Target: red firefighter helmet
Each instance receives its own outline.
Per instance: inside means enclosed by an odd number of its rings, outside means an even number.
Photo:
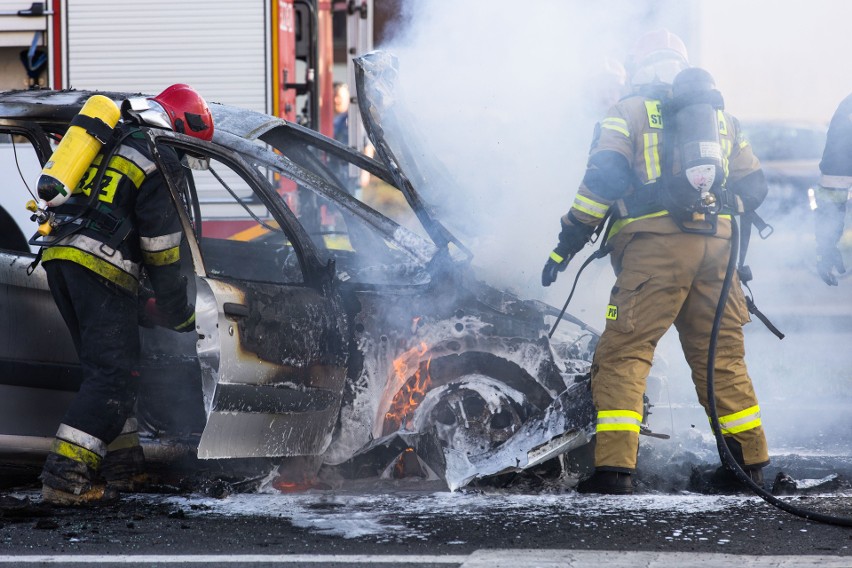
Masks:
[[[678,73],[689,66],[687,49],[681,38],[666,29],[650,31],[639,38],[631,54],[629,64],[631,84],[635,87],[657,83],[670,84]]]
[[[176,132],[183,133],[207,141],[212,139],[214,129],[212,115],[205,100],[191,86],[184,84],[173,84],[151,99],[160,105],[167,113],[172,129]]]

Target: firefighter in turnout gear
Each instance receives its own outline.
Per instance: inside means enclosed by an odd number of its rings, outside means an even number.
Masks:
[[[606,313],[606,325],[598,343],[591,368],[593,400],[597,411],[594,474],[577,486],[580,492],[623,494],[633,493],[632,475],[636,468],[645,387],[657,342],[674,323],[701,403],[708,410],[706,395],[708,344],[731,250],[731,215],[754,210],[768,192],[764,175],[735,118],[723,110],[722,99],[707,71],[689,67],[685,45],[676,35],[662,29],[641,37],[628,67],[632,93],[614,105],[597,125],[584,179],[568,213],[562,217],[559,241],[542,272],[542,285],[549,286],[605,219],[611,219],[605,236],[616,278]],[[722,318],[714,369],[716,400],[722,434],[736,459],[757,483],[762,481],[761,468],[769,463],[759,406],[744,360],[743,325],[750,320],[743,292],[736,277]],[[734,474],[721,467],[716,474],[735,480]]]
[[[852,187],[852,94],[840,103],[831,120],[822,159],[819,165],[821,173],[820,183],[815,190],[817,207],[815,211],[815,231],[817,246],[817,269],[820,276],[827,285],[834,286],[838,285],[837,274],[844,274],[846,270],[838,244],[843,233],[849,192]]]
[[[110,142],[106,143],[65,202],[52,209],[57,222],[51,234],[33,241],[42,245],[41,257],[52,295],[70,331],[81,364],[82,383],[59,428],[41,474],[43,502],[60,505],[81,505],[112,500],[120,490],[132,490],[144,476],[144,457],[132,413],[138,387],[140,287],[146,277],[155,295],[145,305],[146,320],[181,333],[195,331],[194,305],[188,301],[186,280],[180,274],[180,246],[183,236],[178,214],[157,162],[152,157],[143,130],[147,126],[167,128],[209,141],[213,132],[212,116],[204,100],[187,85],[173,85],[154,98],[128,99],[122,103],[121,116]],[[163,147],[160,157],[173,176],[182,170],[178,154]]]

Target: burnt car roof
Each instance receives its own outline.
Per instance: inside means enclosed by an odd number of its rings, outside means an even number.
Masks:
[[[469,259],[473,255],[441,223],[398,167],[396,158],[387,150],[378,152],[384,163],[378,161],[318,132],[289,121],[260,112],[231,105],[209,102],[208,105],[213,115],[215,128],[212,142],[228,147],[234,147],[244,152],[248,150],[246,144],[260,139],[272,131],[282,132],[284,136],[315,147],[331,155],[348,161],[400,190],[431,237],[439,247],[446,247],[450,242]],[[65,89],[60,91],[46,90],[21,90],[0,92],[0,119],[34,120],[47,123],[54,122],[64,128],[92,95],[106,96],[118,104],[128,98],[153,96],[148,94],[133,92]],[[369,111],[362,108],[362,114],[367,122],[368,130],[374,137],[383,135],[381,129],[375,126],[375,119]],[[378,148],[387,148],[380,138],[373,138]],[[365,94],[365,107],[370,107],[369,97]]]

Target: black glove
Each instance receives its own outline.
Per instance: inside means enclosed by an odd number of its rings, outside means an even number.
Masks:
[[[163,327],[179,332],[190,332],[195,331],[195,309],[193,304],[187,304],[183,310],[166,315],[164,320]]]
[[[817,259],[817,270],[819,275],[825,283],[831,286],[838,286],[838,281],[834,271],[835,270],[840,274],[844,274],[846,271],[842,256],[840,252],[836,246],[822,248],[818,250]]]
[[[195,330],[195,310],[193,304],[186,304],[183,309],[175,312],[170,312],[164,311],[153,296],[146,296],[143,306],[141,299],[142,308],[140,311],[140,325],[144,327],[151,327],[158,326],[179,332],[189,332]]]
[[[574,254],[565,252],[566,255],[560,254],[560,246],[557,246],[550,255],[543,269],[541,277],[542,286],[547,287],[556,281],[559,272],[564,271]]]
[[[547,287],[556,281],[559,272],[564,271],[571,259],[585,246],[594,230],[594,228],[575,221],[569,225],[562,221],[562,228],[559,235],[559,242],[550,255],[543,269],[541,278],[542,286]],[[572,215],[569,213],[569,220]]]

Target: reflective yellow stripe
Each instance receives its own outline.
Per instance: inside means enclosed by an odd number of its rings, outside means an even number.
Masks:
[[[146,179],[145,171],[130,159],[120,155],[115,155],[110,161],[102,179],[98,197],[99,201],[107,203],[113,203],[121,180],[127,177],[137,190]],[[98,156],[75,189],[75,194],[81,191],[86,195],[90,195],[96,179],[101,157]],[[135,155],[142,156],[137,151]]]
[[[179,262],[180,258],[180,253],[179,246],[162,251],[152,252],[142,251],[143,258],[145,263],[152,266],[163,266]]]
[[[720,426],[723,434],[734,434],[752,429],[762,425],[759,406],[755,405],[742,411],[728,415],[719,417]]]
[[[626,120],[620,118],[612,117],[608,117],[601,121],[600,125],[602,129],[608,129],[620,133],[629,138],[630,134],[628,129]]]
[[[620,219],[614,222],[611,229],[608,234],[607,238],[611,238],[627,225],[635,221],[645,219],[669,215],[667,210],[651,213],[643,216],[632,218],[626,218]],[[731,219],[731,215],[727,214],[718,215],[718,219]]]
[[[605,216],[606,212],[609,208],[609,206],[595,201],[580,195],[577,195],[572,206],[573,208],[596,218],[601,219]]]
[[[138,281],[134,276],[123,271],[117,267],[87,252],[76,248],[63,246],[51,246],[44,251],[42,258],[43,262],[54,260],[68,260],[81,265],[123,288],[135,293],[138,287]]]
[[[642,420],[642,416],[637,412],[630,410],[609,410],[605,411],[598,411],[597,418],[596,431],[626,431],[639,433]]]
[[[102,460],[101,456],[85,448],[70,443],[63,440],[55,439],[52,444],[51,451],[56,454],[60,455],[86,465],[92,469],[97,470]]]
[[[195,313],[193,312],[191,316],[186,320],[173,328],[177,331],[180,331],[194,326],[195,322]]]
[[[661,174],[660,158],[658,148],[658,133],[647,133],[643,135],[644,149],[644,156],[647,179],[650,182],[658,178]]]
[[[669,214],[667,210],[657,212],[648,214],[643,216],[632,218],[623,218],[618,220],[614,222],[610,231],[608,237],[609,238],[613,236],[620,230],[625,226],[630,223],[637,220],[650,218],[664,216]]]
[[[564,260],[564,258],[556,253],[557,252],[553,251],[550,254],[550,258],[556,262],[561,264]]]
[[[146,177],[144,171],[137,165],[123,156],[117,155],[112,158],[107,169],[117,170],[116,171],[127,176],[137,189],[142,185]]]

